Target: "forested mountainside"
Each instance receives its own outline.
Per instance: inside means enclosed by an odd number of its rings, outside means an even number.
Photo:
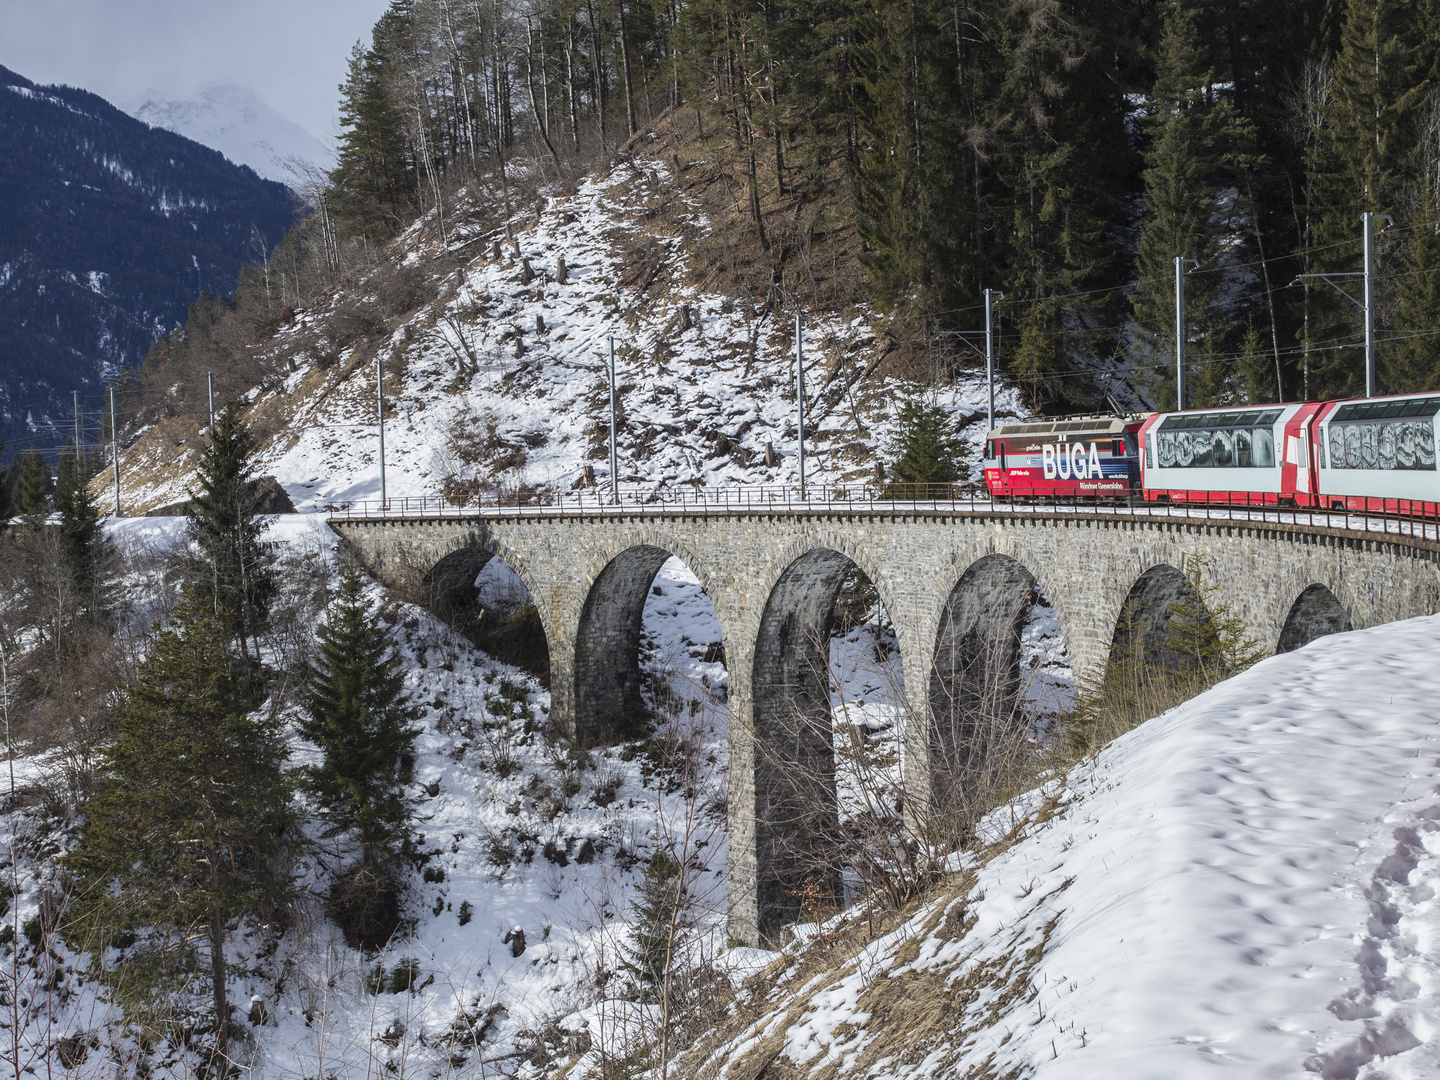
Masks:
[[[668,108],[693,110],[730,173],[731,195],[787,300],[812,304],[794,264],[830,229],[855,227],[864,291],[902,337],[983,326],[982,290],[1000,290],[1005,363],[1040,407],[1079,407],[1095,400],[1093,383],[1072,373],[1102,361],[1125,361],[1137,386],[1149,388],[1172,357],[1174,257],[1193,258],[1187,305],[1198,404],[1344,394],[1360,390],[1359,316],[1348,300],[1322,282],[1294,283],[1300,273],[1359,271],[1361,212],[1393,217],[1378,246],[1382,387],[1395,391],[1440,385],[1431,336],[1440,310],[1440,110],[1436,99],[1440,17],[1433,5],[1384,0],[1306,0],[1263,7],[1224,0],[973,3],[927,0],[856,5],[817,0],[779,7],[728,2],[556,4],[512,15],[492,6],[434,0],[397,0],[353,61],[342,101],[345,133],[331,201],[352,229],[374,234],[408,221],[416,208],[441,205],[446,184],[518,153],[539,173],[558,177],[573,156],[613,153]],[[1150,390],[1163,403],[1167,383]]]
[[[861,6],[814,0],[780,9],[714,1],[650,5],[604,0],[510,9],[456,0],[396,0],[353,54],[341,95],[341,153],[317,215],[272,258],[242,321],[258,327],[375,267],[378,248],[428,213],[442,260],[466,260],[532,214],[536,198],[570,194],[582,177],[644,149],[653,132],[693,131],[680,158],[709,168],[723,191],[689,253],[707,286],[775,312],[842,312],[864,303],[890,359],[939,382],[974,360],[987,289],[995,300],[1000,367],[1022,386],[1029,407],[1049,413],[1104,407],[1106,394],[1163,407],[1173,400],[1175,258],[1187,259],[1186,329],[1192,405],[1346,396],[1363,390],[1362,313],[1335,285],[1310,275],[1360,272],[1362,212],[1378,214],[1375,299],[1380,390],[1395,393],[1440,386],[1434,338],[1440,307],[1440,17],[1433,5],[1384,0],[1303,0],[1264,10],[1226,0],[970,3],[889,1]]]
[[[424,308],[423,339],[446,331],[457,371],[484,366],[475,346],[512,352],[542,308],[506,310],[469,297],[473,270],[508,258],[534,298],[561,281],[522,241],[551,208],[575,218],[574,198],[591,179],[634,167],[652,185],[620,251],[595,217],[574,229],[607,268],[584,288],[630,296],[620,348],[662,366],[661,345],[689,328],[698,291],[742,314],[735,326],[699,328],[781,361],[794,314],[849,327],[867,344],[838,385],[829,361],[824,386],[866,386],[872,373],[950,390],[977,363],[986,289],[995,301],[999,369],[1032,411],[1065,412],[1172,402],[1175,258],[1189,259],[1185,303],[1192,406],[1348,395],[1363,390],[1361,313],[1343,291],[1361,267],[1360,214],[1386,214],[1376,241],[1375,303],[1381,392],[1440,387],[1435,340],[1440,298],[1440,17],[1426,5],[1305,0],[1256,18],[1227,3],[1142,4],[1121,0],[1070,6],[1037,0],[1006,6],[808,4],[781,13],[722,4],[673,5],[660,10],[600,2],[516,12],[450,0],[397,0],[353,53],[340,104],[344,129],[338,163],[311,216],[247,274],[233,298],[202,304],[186,333],[157,342],[148,370],[127,389],[129,430],[202,407],[205,371],[219,372],[221,398],[274,390],[298,371],[415,354],[421,339],[388,339]],[[856,423],[857,466],[873,465],[869,423]],[[656,302],[680,266],[692,295]]]
[[[155,334],[174,328],[200,293],[231,293],[243,260],[262,255],[283,236],[295,217],[289,190],[228,161],[218,152],[131,118],[93,94],[70,87],[41,86],[0,67],[0,431],[10,452],[25,445],[56,446],[72,432],[72,391],[96,410],[105,383],[144,356]]]
[[[259,442],[257,470],[276,477],[299,510],[381,496],[376,393],[377,361],[383,373],[387,496],[466,496],[516,489],[566,490],[610,481],[607,368],[610,339],[616,348],[618,480],[648,486],[791,483],[797,479],[793,321],[765,290],[751,295],[740,285],[751,264],[737,262],[719,273],[708,259],[733,236],[724,171],[697,158],[693,118],[681,113],[612,169],[534,203],[501,225],[481,191],[458,191],[446,202],[444,242],[432,211],[373,255],[350,280],[298,310],[278,307],[288,258],[273,260],[275,322],[267,323],[263,279],[248,275],[234,303],[198,308],[184,334],[162,341],[122,400],[134,426],[122,451],[122,508],[130,514],[183,501],[208,443],[197,427],[213,370],[220,400],[234,396]],[[863,302],[812,314],[805,326],[808,476],[811,481],[874,481],[890,454],[895,418],[906,407],[929,412],[941,442],[964,432],[972,449],[985,430],[986,391],[982,372],[928,369],[935,357],[899,348],[874,332],[875,311]],[[996,399],[1000,415],[1024,414],[1014,387],[1002,383]],[[98,494],[113,482],[108,472],[93,481]],[[890,477],[942,482],[957,475]],[[965,450],[953,454],[963,474]]]

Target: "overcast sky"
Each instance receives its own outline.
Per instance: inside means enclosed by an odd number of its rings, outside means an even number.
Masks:
[[[0,64],[37,83],[65,83],[89,90],[123,107],[134,107],[153,91],[172,98],[188,98],[207,85],[230,83],[249,88],[285,116],[325,141],[337,134],[336,102],[351,45],[362,37],[368,45],[371,27],[387,5],[387,0],[0,0]]]

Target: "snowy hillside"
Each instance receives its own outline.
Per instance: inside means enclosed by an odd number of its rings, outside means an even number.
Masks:
[[[414,925],[380,955],[355,952],[323,914],[322,896],[346,861],[338,844],[321,840],[299,875],[312,894],[275,948],[261,927],[233,935],[231,949],[245,961],[246,974],[231,981],[232,1000],[259,1002],[266,1019],[250,1028],[242,1055],[257,1077],[299,1077],[364,1074],[367,1069],[473,1069],[468,1075],[535,1071],[567,1046],[568,1032],[588,1029],[609,1046],[647,1037],[655,1018],[632,1003],[634,975],[623,968],[633,928],[636,891],[652,852],[663,846],[690,866],[687,948],[722,969],[749,973],[769,955],[753,950],[726,951],[725,936],[726,669],[715,657],[722,632],[695,575],[673,558],[658,573],[644,607],[643,663],[657,726],[645,741],[576,755],[545,726],[550,697],[532,676],[484,655],[424,611],[372,592],[397,640],[412,699],[422,710],[414,781],[425,794],[419,813],[427,864],[413,873],[406,905]],[[0,798],[0,866],[14,870],[18,907],[3,921],[25,928],[13,938],[0,925],[0,993],[20,992],[24,1060],[41,1061],[57,1030],[87,1046],[88,1076],[114,1067],[184,1077],[195,1061],[173,1045],[147,1055],[84,974],[86,961],[54,936],[51,917],[64,886],[53,858],[74,836],[73,758],[61,752],[13,759],[14,782]],[[845,704],[837,723],[887,727],[894,718],[899,652],[875,648],[892,637],[879,613],[835,642],[831,658]],[[154,556],[180,541],[183,518],[112,520],[111,533],[124,555],[131,631],[163,611],[173,585]],[[276,612],[315,612],[310,592],[333,574],[336,538],[317,515],[291,515],[271,524],[285,582]],[[530,600],[517,576],[496,559],[479,578],[480,601],[499,610]],[[278,614],[268,658],[278,665],[296,628],[290,615]],[[292,735],[291,765],[313,762],[315,750]]]
[[[533,1077],[566,1065],[576,1077],[656,1030],[652,1008],[635,1004],[622,967],[646,863],[658,844],[679,844],[692,854],[694,902],[686,952],[740,985],[728,1028],[702,1040],[672,1074],[738,1078],[782,1054],[801,1073],[829,1076],[1201,1077],[1226,1064],[1245,1076],[1422,1077],[1440,1070],[1434,1039],[1439,991],[1440,739],[1434,722],[1440,616],[1326,638],[1261,665],[1120,739],[1092,760],[987,819],[988,851],[967,858],[916,913],[866,943],[864,919],[803,928],[784,954],[725,948],[725,668],[709,657],[719,626],[694,576],[673,559],[661,571],[645,607],[645,666],[662,721],[653,741],[573,756],[541,734],[549,696],[530,676],[485,657],[422,610],[381,598],[423,713],[417,772],[428,861],[411,886],[412,930],[379,957],[351,951],[314,901],[271,948],[256,927],[232,940],[248,971],[231,982],[233,1000],[258,1002],[243,1050],[256,1077],[359,1076],[368,1070]],[[15,760],[17,797],[0,818],[0,846],[18,875],[20,948],[0,941],[0,966],[25,989],[25,1051],[39,1061],[62,1033],[88,1048],[79,1076],[139,1068],[142,1049],[84,977],[84,964],[45,929],[61,889],[51,858],[72,836],[74,808],[65,781],[73,764],[60,755]],[[832,645],[837,722],[883,731],[897,718],[883,612]],[[334,538],[315,515],[291,515],[273,526],[286,567],[312,574],[334,559]],[[176,541],[178,521],[158,518],[119,523],[114,534],[131,554]],[[323,843],[301,874],[320,894],[344,862],[341,851]],[[524,600],[518,581],[495,562],[479,582],[487,601]],[[195,1064],[181,1046],[151,1047],[151,1076],[183,1076]],[[160,581],[131,573],[136,619]],[[296,738],[291,763],[303,764],[314,752]],[[520,954],[505,940],[518,926],[526,939]]]
[[[397,242],[414,268],[451,265],[461,249],[463,270],[443,275],[435,296],[381,340],[342,344],[338,326],[372,301],[368,296],[325,297],[278,332],[274,347],[290,374],[249,395],[250,416],[267,435],[258,470],[278,477],[299,510],[380,496],[374,357],[385,361],[387,495],[469,493],[491,485],[568,489],[580,483],[588,464],[601,484],[608,481],[607,338],[615,337],[620,401],[620,480],[648,484],[776,483],[797,480],[792,316],[760,299],[744,301],[709,288],[686,246],[710,226],[666,163],[643,159],[581,184],[573,195],[548,198],[539,212],[518,218],[513,244],[500,231],[469,234],[459,211],[448,222],[448,254],[439,251],[433,214]],[[897,399],[918,389],[876,370],[885,350],[864,309],[842,314],[814,313],[806,326],[807,469],[810,480],[873,479]],[[167,505],[182,498],[200,446],[193,426],[159,423],[123,454],[126,512]],[[955,412],[973,447],[983,438],[986,391],[982,374],[964,370],[936,398]],[[1017,391],[1002,384],[996,400],[999,415],[1025,415]]]
[[[1020,813],[1028,818],[1017,843],[1000,843],[912,918],[835,967],[806,966],[803,949],[741,995],[737,1014],[760,1017],[704,1047],[688,1065],[710,1078],[750,1076],[757,1063],[783,1057],[805,1075],[889,1078],[964,1076],[1179,1078],[1217,1075],[1405,1078],[1440,1075],[1440,906],[1440,736],[1434,704],[1440,694],[1440,616],[1320,639],[1298,652],[1275,657],[1130,733],[1064,779],[990,819],[997,841]]]
[[[248,166],[261,176],[299,189],[315,178],[306,175],[308,166],[318,173],[334,166],[334,150],[264,102],[252,90],[232,84],[208,86],[192,99],[173,100],[151,93],[142,103],[127,109],[134,117],[154,127],[168,129],[221,152],[234,163]]]
[[[518,1049],[544,1056],[556,1020],[594,1002],[626,941],[633,889],[651,850],[669,835],[675,815],[700,814],[689,838],[707,948],[723,948],[725,671],[721,664],[696,657],[690,643],[720,640],[718,624],[694,577],[674,563],[661,570],[646,607],[648,672],[672,703],[656,739],[704,760],[703,773],[682,786],[670,779],[688,766],[653,746],[621,748],[575,757],[544,734],[549,695],[528,674],[488,659],[421,610],[389,601],[383,611],[399,641],[412,698],[423,710],[415,779],[424,792],[419,823],[430,858],[422,874],[416,870],[407,903],[415,928],[379,956],[355,953],[319,911],[306,908],[277,951],[255,952],[265,935],[237,934],[233,949],[252,961],[231,989],[236,1002],[261,1001],[270,1019],[251,1033],[244,1055],[257,1076],[298,1077],[372,1065],[433,1066],[500,1056],[513,1072]],[[35,971],[21,975],[27,1047],[41,1061],[55,1031],[96,1040],[89,1066],[104,1071],[106,1059],[134,1069],[142,1051],[120,1030],[118,1014],[81,977],[85,962],[45,932],[41,909],[62,890],[51,856],[69,840],[68,825],[47,813],[47,793],[64,792],[69,763],[64,753],[14,761],[16,788],[0,821],[0,864],[20,870],[18,921],[51,949],[47,958],[0,932],[0,989],[33,959]],[[283,517],[272,530],[288,573],[333,563],[335,537],[316,516]],[[177,541],[183,520],[131,519],[112,531],[128,560]],[[321,894],[341,863],[339,849],[324,841],[301,877]],[[481,582],[483,598],[493,602],[524,588],[498,561]],[[184,1051],[162,1047],[151,1060],[163,1075],[190,1075]],[[132,572],[131,596],[152,595],[158,580]],[[417,969],[413,988],[392,990],[395,970]],[[315,751],[296,739],[291,764],[312,761]],[[50,994],[28,990],[59,965]],[[518,926],[527,939],[514,956],[506,934]]]

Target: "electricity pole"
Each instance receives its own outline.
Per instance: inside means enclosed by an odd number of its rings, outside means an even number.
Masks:
[[[113,385],[109,388],[110,404],[110,416],[112,431],[112,451],[115,491],[115,515],[118,519],[121,515],[120,492],[120,468],[118,454],[118,428],[116,420],[117,413],[115,399],[115,389]]]
[[[214,393],[214,387],[213,372],[207,372],[209,415],[209,422],[211,434],[213,439],[215,424]]]
[[[376,363],[377,377],[377,412],[379,436],[379,454],[380,476],[381,509],[383,514],[387,501],[385,466],[384,425],[383,370],[383,358],[377,357]]]
[[[805,473],[805,400],[802,333],[803,315],[797,311],[795,318],[795,354],[798,426],[798,452],[799,480],[802,499],[805,495],[806,480]]]
[[[1363,256],[1363,301],[1365,348],[1365,397],[1374,397],[1376,393],[1376,381],[1374,339],[1374,236],[1373,221],[1378,216],[1366,211],[1362,216]],[[1387,216],[1386,221],[1393,223]]]
[[[1174,260],[1175,276],[1175,297],[1176,319],[1175,327],[1176,341],[1176,373],[1177,411],[1186,409],[1185,398],[1184,360],[1186,336],[1184,287],[1185,264],[1198,265],[1198,260],[1176,256]]]
[[[615,353],[615,340],[613,336],[608,336],[609,417],[610,422],[609,463],[613,503],[618,505],[620,501],[618,486],[618,445],[616,368]]]
[[[81,445],[82,426],[78,390],[72,392],[73,396],[74,430],[74,446],[77,459],[82,456]]]
[[[984,292],[985,302],[985,330],[986,340],[985,353],[988,391],[987,422],[987,431],[994,431],[995,396],[994,381],[994,361],[995,355],[994,342],[993,305],[995,301],[1003,300],[1005,293],[987,288]]]
[[[1366,212],[1362,216],[1362,271],[1343,273],[1314,273],[1297,275],[1296,281],[1319,279],[1325,281],[1362,310],[1364,321],[1365,397],[1373,397],[1377,394],[1375,359],[1374,293],[1374,222],[1380,219],[1393,226],[1393,217]],[[1362,277],[1362,299],[1357,299],[1338,284],[1335,279],[1358,277]]]

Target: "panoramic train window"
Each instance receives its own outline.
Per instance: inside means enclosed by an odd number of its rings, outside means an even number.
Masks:
[[[1201,413],[1167,417],[1156,431],[1156,445],[1160,468],[1273,468],[1277,464],[1273,426],[1281,414],[1281,409],[1268,409]]]
[[[1440,410],[1440,398],[1351,403],[1340,406],[1328,423],[1328,447],[1329,467],[1337,469],[1402,470],[1434,471],[1436,467],[1434,417]]]

